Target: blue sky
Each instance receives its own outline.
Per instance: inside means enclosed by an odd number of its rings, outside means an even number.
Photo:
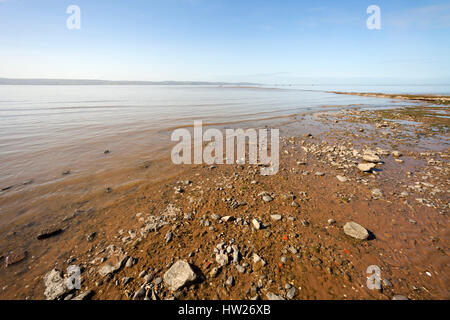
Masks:
[[[393,83],[450,83],[450,1],[379,0],[329,1],[271,0],[92,0],[0,0],[0,77],[31,78],[73,78],[77,79],[246,81],[266,83]],[[374,4],[381,8],[381,30],[370,30],[366,28],[367,7]],[[67,7],[73,4],[81,8],[81,30],[67,30]]]

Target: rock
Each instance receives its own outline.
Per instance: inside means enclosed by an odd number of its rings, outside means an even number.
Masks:
[[[357,164],[359,165],[357,166],[360,171],[365,172],[369,172],[374,168],[377,166],[373,163],[359,163],[361,164]]]
[[[273,201],[273,198],[269,195],[264,195],[262,198],[264,202],[269,202]]]
[[[129,283],[133,278],[131,277],[123,277],[121,281],[122,285],[125,285]]]
[[[216,261],[220,266],[224,266],[228,264],[229,260],[229,259],[227,255],[223,253],[220,253],[216,255]]]
[[[132,257],[130,257],[127,261],[125,266],[128,268],[132,267],[136,262],[136,259]]]
[[[215,278],[219,272],[220,270],[220,268],[216,267],[214,267],[214,269],[213,267],[209,273],[209,275],[211,278]]]
[[[374,189],[372,190],[371,191],[372,195],[373,195],[377,197],[381,197],[383,196],[383,192],[379,189]]]
[[[92,290],[87,290],[87,291],[73,298],[72,300],[88,300],[96,293]]]
[[[68,292],[68,290],[61,272],[55,269],[53,269],[44,276],[44,281],[45,289],[44,294],[47,300],[55,300],[60,298]]]
[[[295,201],[294,200],[291,204],[292,207],[299,207],[299,204]]]
[[[258,254],[254,253],[253,254],[253,263],[255,263],[255,264],[259,262],[264,266],[266,263]]]
[[[88,234],[86,238],[86,239],[88,242],[92,242],[96,236],[96,232],[91,232],[93,233]]]
[[[236,268],[239,273],[245,273],[246,269],[244,267],[240,265],[236,265]]]
[[[261,228],[261,224],[260,223],[257,219],[253,219],[252,222],[253,225],[256,230],[259,230]]]
[[[168,243],[172,240],[173,234],[171,231],[168,231],[165,236],[165,240],[167,244]]]
[[[340,175],[337,175],[336,178],[341,182],[347,182],[348,180],[349,179],[345,177]]]
[[[5,262],[5,266],[7,267],[14,264],[18,263],[24,260],[27,256],[27,251],[13,251],[6,256]]]
[[[333,219],[330,219],[327,221],[329,225],[332,225],[336,223],[337,222]]]
[[[195,281],[197,277],[195,273],[192,269],[190,265],[185,261],[180,260],[175,263],[172,266],[164,275],[164,283],[171,289],[169,290],[175,291],[179,289],[188,283]]]
[[[379,163],[381,161],[380,157],[374,154],[364,154],[363,156],[363,160],[367,162],[374,163]]]
[[[141,288],[137,290],[134,294],[132,298],[134,300],[143,299],[146,295],[146,291],[144,287],[141,287]]]
[[[386,279],[383,279],[382,283],[385,288],[391,287],[393,286],[390,280]]]
[[[230,222],[234,220],[235,218],[232,216],[225,216],[220,219],[225,222],[229,222],[230,220]]]
[[[271,292],[267,292],[266,295],[267,299],[270,300],[285,300],[284,298],[275,294]]]
[[[271,215],[271,219],[275,221],[280,221],[282,218],[282,216],[278,214],[274,214],[276,215]]]
[[[343,229],[345,233],[346,234],[354,238],[362,240],[366,240],[368,238],[369,234],[367,230],[365,228],[358,224],[354,222],[348,222],[344,225]]]
[[[121,269],[125,262],[128,258],[126,255],[122,255],[118,254],[120,255],[115,255],[107,262],[102,266],[100,267],[98,271],[101,276],[106,276],[110,274],[112,274]]]
[[[215,220],[219,220],[220,218],[220,216],[214,213],[210,215],[211,219]]]
[[[319,171],[315,173],[315,176],[323,176],[326,174],[322,172],[320,172]]]
[[[144,278],[147,274],[148,273],[144,270],[140,272],[138,276],[140,278]]]
[[[289,299],[293,299],[297,294],[297,289],[295,287],[291,287],[288,291],[286,295],[287,298]]]
[[[402,156],[402,153],[399,151],[392,151],[392,153],[391,153],[393,157],[398,158]]]
[[[62,232],[62,229],[58,227],[54,226],[51,226],[40,231],[38,235],[37,234],[37,239],[40,240],[46,239],[56,235]]]
[[[394,300],[409,300],[406,296],[400,295],[396,295],[391,299]]]
[[[234,280],[233,276],[229,276],[231,277],[227,277],[229,278],[227,279],[225,284],[228,286],[233,286],[234,284]]]

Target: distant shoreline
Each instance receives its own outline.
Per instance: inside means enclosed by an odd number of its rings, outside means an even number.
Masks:
[[[446,95],[424,94],[395,94],[375,93],[351,92],[327,91],[330,93],[339,94],[352,95],[370,97],[383,98],[387,98],[407,100],[411,100],[423,102],[427,102],[437,104],[450,105],[450,96]]]
[[[22,79],[4,78],[0,78],[0,85],[223,85],[246,86],[258,86],[261,85],[257,83],[243,82],[218,82],[196,81],[117,81],[107,80],[67,79]]]

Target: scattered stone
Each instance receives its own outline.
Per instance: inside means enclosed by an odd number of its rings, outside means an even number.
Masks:
[[[336,223],[337,222],[333,219],[330,219],[327,221],[329,225],[332,225]]]
[[[173,264],[172,266],[164,275],[164,283],[171,289],[169,290],[175,291],[179,289],[188,283],[194,281],[197,277],[195,273],[192,269],[190,265],[185,261],[180,260]]]
[[[36,238],[39,240],[43,240],[49,238],[58,234],[62,232],[62,229],[56,226],[51,226],[40,231]]]
[[[264,202],[269,202],[273,201],[273,198],[269,195],[264,195],[262,198]]]
[[[131,257],[127,260],[125,267],[126,266],[128,268],[130,268],[135,265],[135,264],[137,260],[135,258]]]
[[[236,219],[232,216],[225,216],[220,219],[225,222],[230,222]]]
[[[361,164],[357,164],[359,165],[357,166],[360,171],[365,172],[369,172],[374,168],[377,166],[373,163],[359,163]]]
[[[337,175],[336,178],[341,182],[347,182],[348,180],[349,179],[345,177],[340,175]]]
[[[240,265],[236,265],[236,268],[239,273],[245,273],[246,269],[244,267]]]
[[[27,254],[27,252],[25,251],[13,251],[6,256],[5,263],[6,267],[18,263],[22,261],[26,258]]]
[[[382,283],[383,285],[383,287],[388,288],[386,287],[391,287],[393,286],[390,280],[386,279],[383,279]]]
[[[91,232],[93,233],[89,233],[86,238],[86,239],[88,242],[92,242],[96,236],[96,232]]]
[[[96,293],[92,290],[87,290],[87,291],[73,298],[72,300],[88,300]]]
[[[364,154],[363,156],[363,160],[367,162],[374,163],[379,163],[381,161],[380,157],[374,154]]]
[[[323,176],[326,174],[322,172],[320,172],[319,171],[315,173],[315,176]]]
[[[266,263],[258,254],[254,253],[253,254],[253,263],[255,264],[259,262],[264,266]]]
[[[402,156],[402,153],[399,151],[392,151],[392,153],[391,153],[393,157],[398,158]]]
[[[271,219],[275,221],[280,221],[282,218],[282,216],[278,214],[274,214],[276,215],[271,215]]]
[[[167,244],[168,243],[172,240],[173,234],[171,231],[168,231],[165,236],[165,240]]]
[[[229,260],[228,255],[227,255],[223,253],[220,253],[216,255],[216,261],[220,266],[224,266],[228,264]]]
[[[354,222],[348,222],[344,225],[343,229],[345,233],[346,234],[354,238],[362,240],[366,240],[369,236],[368,232],[365,228],[358,224]]]
[[[291,287],[291,289],[290,287],[287,293],[286,296],[288,299],[293,299],[297,294],[297,289],[295,287]]]
[[[137,290],[134,294],[132,298],[134,300],[143,299],[146,295],[146,291],[144,287],[141,287],[141,288]]]
[[[285,300],[284,298],[271,292],[267,292],[266,295],[267,299],[270,300]]]
[[[229,276],[231,277],[227,277],[229,278],[227,279],[225,284],[228,286],[233,286],[234,284],[234,280],[233,276]]]
[[[61,272],[55,269],[53,269],[44,276],[44,281],[45,289],[44,294],[47,300],[55,300],[60,298],[68,292],[68,290]]]
[[[252,222],[253,225],[256,230],[259,230],[261,228],[261,224],[260,223],[257,219],[253,219]]]
[[[383,192],[379,189],[378,188],[376,189],[371,190],[372,195],[376,196],[377,197],[381,197],[383,196]]]

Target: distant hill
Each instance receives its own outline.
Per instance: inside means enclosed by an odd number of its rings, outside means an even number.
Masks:
[[[190,81],[119,81],[97,80],[87,80],[65,79],[20,79],[4,78],[0,78],[0,85],[247,85],[259,85],[255,83],[241,82],[237,83],[219,82],[212,82]]]

